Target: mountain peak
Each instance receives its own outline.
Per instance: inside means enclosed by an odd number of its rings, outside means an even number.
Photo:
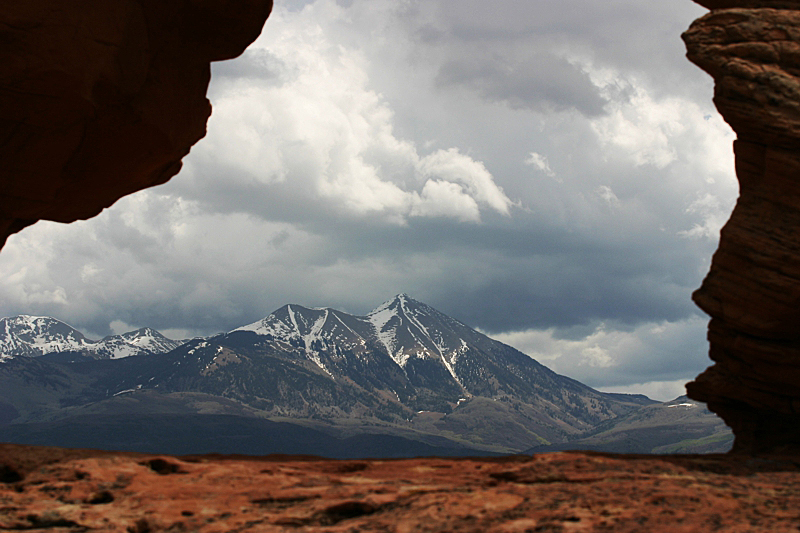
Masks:
[[[400,310],[409,307],[415,307],[422,304],[405,293],[400,293],[382,304],[366,315],[369,317],[389,309]]]
[[[422,303],[407,295],[409,294],[404,293],[400,293],[395,296],[393,300],[401,303],[406,305],[410,304],[413,305]]]
[[[92,354],[93,357],[114,359],[128,356],[167,352],[177,347],[180,343],[167,338],[157,331],[147,327],[117,335],[111,335],[100,341],[88,339],[80,331],[57,319],[45,316],[18,315],[0,319],[0,361],[19,356],[35,357],[56,352],[73,351]]]
[[[78,331],[65,323],[50,317],[26,315],[19,315],[0,319],[0,361],[17,355],[36,356],[51,352],[58,352],[68,350],[80,350],[92,343]]]
[[[70,327],[69,325],[61,321],[51,317],[33,315],[21,314],[11,317],[7,317],[0,319],[0,323],[12,324],[20,326],[37,327],[42,327],[54,324],[63,324]]]
[[[171,351],[182,343],[168,338],[156,330],[149,327],[144,327],[139,329],[121,334],[113,337],[117,337],[126,343],[146,352],[157,353],[165,353]]]

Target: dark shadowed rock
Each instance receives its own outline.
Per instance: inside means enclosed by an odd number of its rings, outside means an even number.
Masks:
[[[167,181],[181,169],[181,160],[203,135],[212,108],[205,95],[210,77],[209,62],[233,58],[241,53],[259,34],[273,4],[270,0],[28,0],[4,3],[0,15],[0,181],[0,246],[9,235],[41,219],[67,222],[92,217],[124,195]]]
[[[709,9],[750,8],[794,9],[800,8],[800,0],[694,0],[699,4]]]
[[[722,232],[719,246],[708,275],[694,297],[695,302],[712,317],[709,328],[710,358],[716,363],[686,387],[690,397],[705,402],[731,426],[736,436],[735,450],[754,452],[800,448],[800,259],[800,83],[800,1],[699,1],[715,10],[695,22],[684,35],[689,59],[713,76],[716,82],[714,103],[739,136],[734,146],[741,198]]]

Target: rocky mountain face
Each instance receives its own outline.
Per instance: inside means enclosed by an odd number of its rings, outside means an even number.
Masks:
[[[713,10],[695,22],[684,35],[689,59],[713,76],[716,82],[714,101],[721,114],[737,133],[734,148],[741,195],[721,237],[710,271],[693,300],[712,317],[709,327],[710,355],[715,364],[686,386],[690,397],[705,402],[731,426],[736,436],[735,450],[752,452],[800,449],[800,371],[800,208],[800,55],[800,0],[706,0],[697,2]]]
[[[49,317],[37,317],[26,315],[15,316],[0,319],[0,361],[17,356],[33,357],[55,352],[70,351],[79,351],[92,343],[80,332],[65,323]]]
[[[84,356],[99,359],[115,359],[137,355],[149,355],[168,352],[179,346],[180,342],[169,339],[157,331],[150,328],[144,328],[119,335],[112,335],[98,341],[88,339],[76,329],[54,318],[21,315],[0,319],[0,361],[15,357],[34,357],[65,352],[78,353]]]
[[[627,397],[623,400],[607,395],[553,372],[521,352],[476,332],[467,326],[406,295],[399,295],[362,318],[331,309],[310,309],[295,305],[286,305],[263,320],[217,337],[192,341],[158,359],[162,367],[119,385],[128,388],[143,387],[172,391],[195,391],[220,395],[287,416],[314,416],[322,418],[365,416],[396,422],[412,419],[429,411],[448,415],[469,410],[469,404],[501,403],[534,438],[559,440],[629,411],[636,400]]]
[[[210,78],[210,62],[237,57],[259,34],[272,7],[272,0],[83,0],[78,3],[65,3],[60,0],[28,0],[4,3],[0,15],[0,133],[0,247],[11,234],[41,219],[67,222],[92,217],[124,195],[167,181],[181,169],[181,160],[203,135],[212,108],[205,96]]]
[[[10,355],[40,355],[44,349],[86,353],[95,359],[54,359],[52,355],[12,358],[0,367],[0,402],[13,407],[18,422],[43,422],[63,415],[54,413],[54,405],[71,408],[70,417],[78,412],[114,414],[129,396],[146,403],[142,394],[197,395],[238,403],[250,416],[255,409],[262,416],[310,420],[335,425],[356,423],[401,427],[405,430],[447,435],[495,450],[512,451],[564,440],[651,402],[643,396],[605,394],[556,373],[511,347],[491,339],[456,320],[405,295],[399,295],[365,316],[355,316],[332,309],[313,309],[287,304],[262,320],[208,339],[195,339],[156,356],[136,357],[130,350],[167,350],[170,341],[151,330],[142,330],[92,343],[68,326],[52,319],[21,317],[6,320],[8,334],[4,343],[18,350]],[[60,386],[64,394],[53,396]]]

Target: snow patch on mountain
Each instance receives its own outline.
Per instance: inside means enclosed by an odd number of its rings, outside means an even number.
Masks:
[[[0,361],[19,356],[35,357],[48,353],[68,351],[81,351],[92,343],[76,329],[58,320],[48,317],[25,315],[19,315],[14,317],[7,317],[0,320]]]
[[[315,341],[326,342],[320,334],[329,314],[329,310],[324,310],[324,314],[315,320],[307,334],[303,335],[298,325],[297,318],[293,309],[289,306],[288,308],[291,319],[295,327],[305,346],[305,351],[309,359],[316,364],[329,375],[333,377],[331,373],[325,366],[321,359],[318,351],[314,349],[313,344]]]
[[[80,352],[96,358],[109,359],[117,359],[130,356],[169,352],[180,344],[149,328],[145,328],[120,335],[113,335],[98,341],[88,339],[80,332],[71,326],[54,318],[26,315],[19,315],[0,319],[0,361],[7,360],[17,356],[36,357],[47,354],[68,351]]]
[[[266,318],[232,331],[251,331],[261,335],[271,335],[274,341],[293,345],[301,349],[305,357],[333,377],[346,358],[380,357],[384,353],[405,372],[411,359],[437,360],[457,384],[463,388],[465,381],[458,374],[456,363],[462,355],[467,352],[471,341],[480,341],[480,335],[461,323],[404,294],[399,294],[364,316],[355,316],[328,308],[309,308],[294,304],[289,304],[275,311]]]
[[[150,352],[127,342],[119,336],[111,336],[86,347],[85,351],[93,353],[97,358],[110,359],[118,359],[138,355],[145,355],[150,353]]]
[[[460,356],[470,348],[465,341],[461,338],[461,346],[459,349],[455,350],[450,353],[450,359],[448,360],[447,354],[441,351],[441,359],[453,378],[460,386],[465,387],[455,372],[454,366]]]
[[[145,327],[137,330],[121,334],[119,337],[127,343],[155,354],[169,352],[184,343],[170,339],[159,332],[149,327]]]
[[[426,327],[417,319],[416,312],[413,310],[408,308],[407,303],[407,297],[401,294],[396,298],[399,302],[402,313],[409,321],[412,324],[435,346],[438,348],[441,354],[442,351],[433,340]],[[417,338],[412,332],[412,335]]]
[[[386,326],[394,319],[400,320],[395,310],[391,309],[392,300],[383,304],[370,313],[366,317],[375,329],[375,333],[378,340],[384,347],[389,355],[399,366],[404,367],[409,360],[410,356],[397,349],[396,328]]]
[[[462,326],[457,322],[402,293],[372,311],[366,318],[374,326],[377,338],[398,365],[405,367],[412,356],[420,358],[430,357],[440,359],[453,378],[461,385],[461,381],[454,368],[454,364],[467,345],[466,341],[459,337],[446,342],[442,328],[452,329],[451,324]],[[411,346],[404,346],[403,342],[407,344],[411,341]],[[403,336],[405,341],[400,341]]]
[[[231,332],[240,331],[250,331],[260,335],[271,335],[280,338],[292,336],[293,331],[291,327],[277,318],[275,312],[265,318],[248,325],[235,329]]]

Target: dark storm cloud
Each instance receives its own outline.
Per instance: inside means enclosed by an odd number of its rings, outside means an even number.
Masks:
[[[537,54],[519,61],[512,62],[499,57],[450,61],[442,66],[437,77],[438,85],[464,85],[489,100],[503,102],[515,108],[562,111],[573,108],[588,116],[600,115],[607,101],[600,95],[597,87],[593,85],[587,74],[564,59],[550,54]]]
[[[590,54],[602,63],[625,69],[634,69],[660,79],[671,91],[687,84],[696,89],[699,85],[694,67],[685,61],[683,43],[677,38],[687,27],[687,22],[704,14],[706,10],[689,0],[673,2],[653,2],[649,0],[623,0],[615,2],[597,2],[585,0],[564,0],[557,2],[545,0],[509,0],[489,3],[478,0],[443,0],[436,3],[445,32],[454,38],[469,43],[478,43],[483,47],[505,43],[515,47],[524,42],[535,49],[562,49],[567,47]]]
[[[531,214],[516,213],[513,219],[468,226],[454,221],[414,220],[407,226],[398,227],[360,221],[332,223],[325,228],[315,226],[314,231],[336,246],[321,252],[323,257],[337,256],[353,263],[379,261],[384,264],[407,265],[400,286],[393,287],[397,292],[406,291],[475,327],[492,332],[514,331],[531,327],[548,328],[566,328],[602,319],[616,320],[620,323],[635,324],[645,321],[676,320],[696,313],[688,295],[702,280],[702,271],[688,267],[699,249],[666,235],[654,235],[646,246],[588,238],[538,220]],[[427,270],[414,270],[414,257],[424,257]],[[378,291],[374,298],[388,298],[393,290],[387,286],[383,295]],[[703,246],[709,254],[712,246]]]

